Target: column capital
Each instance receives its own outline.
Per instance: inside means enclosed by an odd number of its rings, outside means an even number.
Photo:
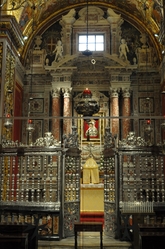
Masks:
[[[119,94],[119,91],[121,91],[117,88],[111,88],[110,90],[110,94],[111,98],[118,98]]]
[[[61,89],[59,88],[57,88],[53,87],[51,93],[53,98],[59,98],[60,96]]]
[[[62,88],[62,92],[64,96],[64,98],[70,98],[72,95],[72,88],[70,87],[71,88],[67,87],[69,88],[66,87],[64,88]]]
[[[131,94],[130,88],[125,88],[123,89],[122,90],[122,94],[123,98],[130,98]]]

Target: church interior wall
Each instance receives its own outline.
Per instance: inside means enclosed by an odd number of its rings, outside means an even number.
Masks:
[[[155,54],[152,56],[154,48],[150,39],[147,44],[147,48],[142,49],[143,44],[141,40],[141,34],[139,30],[126,21],[123,20],[116,31],[116,41],[118,41],[118,50],[122,38],[126,40],[129,49],[128,56],[128,63],[132,68],[132,74],[131,79],[132,83],[130,85],[133,97],[138,94],[137,105],[133,103],[135,98],[131,97],[131,114],[141,115],[142,116],[146,114],[143,109],[143,114],[140,107],[148,95],[147,91],[149,87],[148,79],[140,83],[139,81],[142,81],[142,77],[147,69],[153,80],[153,74],[159,74],[158,69],[158,59]],[[78,54],[78,58],[70,63],[70,66],[76,66],[77,70],[72,74],[72,91],[74,96],[76,92],[81,92],[86,86],[90,86],[90,90],[94,91],[96,87],[101,91],[106,90],[106,94],[109,98],[109,102],[107,105],[106,115],[111,115],[110,98],[109,90],[111,86],[112,72],[105,70],[105,66],[109,66],[114,71],[118,66],[113,60],[113,54],[111,60],[105,59],[102,62],[102,57],[95,52],[91,58],[96,58],[96,64],[93,65],[90,61],[79,53]],[[61,29],[65,30],[65,26],[58,21],[46,30],[43,33],[41,37],[42,42],[39,49],[34,48],[33,56],[34,72],[38,72],[45,71],[46,77],[50,77],[49,71],[46,74],[44,67],[48,58],[48,65],[51,69],[54,57],[53,51],[58,40],[61,40],[65,42],[65,37]],[[106,10],[102,11],[101,8],[97,8],[103,16],[100,22],[101,22],[102,26],[94,19],[89,20],[90,27],[88,32],[104,32],[106,44],[105,47],[106,48],[105,52],[111,55],[112,51],[112,35],[111,26],[106,19]],[[80,16],[76,15],[72,25],[73,27],[70,41],[71,45],[71,54],[77,53],[77,45],[78,33],[85,33],[84,22],[81,15]],[[143,54],[142,60],[139,56],[140,52],[137,52],[140,48],[144,54],[145,49],[149,49],[150,61],[146,62]],[[143,122],[143,118],[137,125],[133,124],[137,122],[132,120],[132,129],[136,126],[139,128],[136,131],[138,135],[143,135],[140,130]],[[118,80],[117,87],[122,87],[122,81],[120,81],[120,77],[124,79],[122,66],[118,71]],[[43,75],[38,74],[38,82],[44,87]],[[152,114],[157,116],[159,107],[153,104],[156,108]],[[37,81],[33,87],[33,91],[35,91],[35,95],[37,95],[37,85]],[[146,93],[142,90],[140,84],[143,84],[147,82],[145,89]],[[27,63],[27,75],[29,74],[28,71],[32,65],[30,61],[29,67]],[[51,89],[48,94],[49,101],[51,101]],[[64,45],[63,56],[65,57],[66,53],[66,49]],[[138,83],[138,88],[134,87],[133,78],[137,85]],[[72,114],[76,115],[73,105]],[[122,108],[122,96],[120,96],[120,102]],[[119,58],[119,51],[117,51],[116,58]],[[155,100],[159,97],[155,96],[154,103],[159,103]],[[153,101],[152,91],[149,95]],[[50,79],[48,84],[51,86],[51,79]],[[51,112],[47,110],[48,117]],[[120,131],[120,137],[122,137],[122,133]],[[139,80],[138,71],[139,71],[140,78]],[[151,84],[156,85],[153,81]],[[137,76],[135,76],[135,72],[137,72]],[[120,115],[122,111],[120,107]],[[63,17],[65,21],[65,14]],[[32,57],[29,53],[29,57]]]
[[[57,204],[58,215],[53,218],[56,226],[55,233],[61,232],[60,236],[73,234],[73,230],[68,230],[67,223],[70,217],[74,220],[79,218],[79,214],[72,212],[80,209],[78,184],[83,182],[83,167],[89,158],[94,160],[98,167],[94,168],[95,176],[100,175],[97,179],[103,199],[104,185],[104,169],[106,168],[107,180],[111,178],[113,187],[117,189],[119,182],[115,183],[115,175],[116,159],[113,153],[113,144],[106,148],[106,128],[110,129],[108,139],[112,135],[117,135],[120,153],[118,161],[123,178],[123,189],[121,186],[121,201],[132,201],[134,196],[127,192],[127,185],[131,182],[130,192],[138,186],[130,173],[129,169],[135,174],[138,169],[138,164],[132,164],[134,149],[129,155],[125,155],[125,146],[137,145],[134,135],[144,138],[149,146],[159,144],[162,138],[161,124],[162,120],[153,118],[162,115],[162,102],[160,68],[160,53],[156,41],[145,33],[144,27],[135,26],[135,22],[131,24],[131,19],[124,18],[115,10],[103,7],[95,7],[96,13],[90,7],[91,15],[89,21],[89,33],[104,33],[105,41],[105,51],[95,52],[90,56],[84,56],[78,49],[78,35],[86,32],[85,23],[85,8],[80,8],[64,11],[60,19],[40,32],[31,41],[28,51],[22,53],[27,55],[24,62],[25,72],[18,61],[15,74],[16,81],[15,94],[17,101],[17,106],[15,105],[15,115],[22,116],[22,120],[14,123],[14,138],[27,145],[29,141],[28,135],[30,134],[33,142],[37,140],[38,146],[45,146],[45,141],[47,142],[45,151],[35,151],[40,161],[35,165],[32,146],[27,150],[24,161],[24,154],[19,155],[24,164],[21,173],[23,178],[26,164],[28,170],[36,170],[36,174],[40,174],[40,168],[43,176],[36,180],[33,175],[29,180],[35,187],[35,194],[24,189],[24,183],[28,184],[25,179],[21,180],[21,194],[16,197],[27,201],[33,196],[35,200],[44,199],[43,192],[44,187],[42,182],[43,178],[46,183],[46,199],[50,196],[57,183],[58,195],[61,196],[60,190],[66,193],[62,197],[62,210]],[[100,109],[91,121],[94,125],[98,133],[89,136],[86,132],[89,128],[83,117],[76,112],[75,107],[81,98],[82,93],[85,88],[92,90],[93,98],[99,101]],[[68,156],[61,157],[62,151],[55,142],[57,151],[51,150],[49,158],[48,148],[52,138],[50,132],[55,133],[66,150]],[[26,125],[29,118],[29,100],[30,102],[30,114],[34,119],[34,132],[28,134]],[[152,123],[152,133],[148,136],[143,132],[148,121]],[[109,188],[109,192],[106,197],[108,202],[114,201],[116,193]],[[115,212],[115,203],[105,204],[105,213],[112,205],[112,214],[106,213],[112,218]],[[55,49],[58,41],[62,48],[61,57],[56,59]],[[59,127],[54,127],[53,111],[60,116]],[[152,151],[141,156],[146,159],[149,166],[152,160]],[[115,126],[112,117],[117,109],[119,117]],[[78,142],[72,141],[75,134],[70,134],[76,126]],[[72,151],[65,148],[66,143],[76,146]],[[3,170],[9,170],[9,164],[3,161]],[[58,231],[60,220],[65,231]],[[124,128],[123,114],[128,113],[125,124]],[[163,171],[163,160],[159,158],[161,171]],[[5,46],[1,44],[7,54],[11,52]],[[126,54],[121,51],[123,46],[128,49]],[[14,198],[13,192],[10,197],[8,193],[5,198]],[[61,167],[66,159],[67,168]],[[8,187],[9,182],[5,181],[3,186]],[[92,207],[83,206],[83,211]],[[53,106],[54,97],[58,104]],[[37,190],[37,182],[42,188]],[[79,154],[78,146],[81,150],[81,159]],[[103,211],[103,202],[99,210]],[[4,101],[1,92],[1,103]],[[126,98],[128,106],[124,106]],[[161,174],[161,184],[164,181]],[[15,165],[14,158],[11,164]],[[56,177],[58,171],[60,178]],[[15,169],[20,169],[18,164]],[[122,139],[125,139],[121,147]],[[142,138],[142,144],[146,145]],[[93,183],[91,177],[89,183]],[[105,155],[108,150],[109,156]],[[30,166],[29,160],[33,161]],[[0,63],[2,68],[2,57]],[[70,122],[65,122],[68,118]],[[20,149],[19,153],[24,153]],[[152,167],[154,171],[154,162]]]

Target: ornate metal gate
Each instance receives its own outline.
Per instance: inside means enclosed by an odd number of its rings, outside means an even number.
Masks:
[[[107,128],[105,137],[104,160],[104,203],[105,233],[110,236],[120,238],[123,240],[132,240],[133,236],[135,241],[139,239],[136,238],[137,230],[137,223],[135,227],[133,223],[134,223],[139,213],[141,217],[140,222],[144,224],[148,223],[153,224],[156,219],[155,208],[164,207],[165,205],[165,194],[164,157],[161,146],[148,145],[143,138],[136,137],[134,133],[130,132],[126,139],[116,144],[116,137],[113,137]]]
[[[50,132],[46,132],[45,137],[38,138],[34,144],[28,145],[18,144],[17,142],[9,141],[4,141],[0,149],[0,160],[1,164],[0,171],[0,185],[1,189],[0,198],[0,222],[6,224],[6,223],[23,224],[27,223],[30,226],[37,226],[39,232],[34,235],[42,239],[53,239],[58,240],[62,238],[70,236],[74,234],[74,222],[79,220],[80,212],[80,151],[78,148],[77,129],[73,126],[73,133],[68,136],[64,136],[64,146],[62,147],[61,142],[55,140],[53,136]]]
[[[112,135],[109,128],[106,128],[104,145],[104,149],[103,153],[104,157],[103,163],[104,167],[104,231],[106,235],[117,238],[118,236],[117,232],[117,228],[119,213],[119,200],[118,187],[119,183],[117,158],[116,145],[116,136],[112,136]]]

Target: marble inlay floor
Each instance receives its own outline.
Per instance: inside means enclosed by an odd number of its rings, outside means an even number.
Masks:
[[[100,233],[98,232],[83,232],[79,233],[77,241],[78,247],[78,249],[86,248],[93,249],[100,249]],[[38,245],[38,249],[61,249],[59,248],[68,249],[73,249],[74,247],[74,236],[72,237],[66,238],[59,241],[39,241]],[[108,249],[128,249],[132,248],[132,246],[130,242],[128,242],[116,240],[107,236],[103,235],[103,248]]]

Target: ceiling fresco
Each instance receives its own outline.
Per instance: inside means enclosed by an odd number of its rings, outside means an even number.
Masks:
[[[24,54],[25,54],[32,41],[34,36],[38,34],[40,35],[44,33],[54,23],[60,20],[62,16],[69,12],[71,8],[75,9],[77,13],[81,8],[86,6],[87,0],[21,0],[17,1],[7,0],[1,0],[0,2],[1,14],[10,14],[15,16],[19,25],[20,31],[22,32],[23,36],[28,38],[24,45]],[[120,14],[124,19],[142,32],[147,32],[151,38],[152,36],[153,43],[158,43],[157,49],[161,51],[162,41],[156,41],[153,34],[158,34],[162,32],[162,28],[164,31],[164,20],[163,16],[164,10],[165,0],[101,0],[88,0],[88,3],[91,6],[97,6],[103,9],[106,14],[108,8],[112,8],[116,13]],[[164,40],[164,33],[163,38]]]
[[[16,2],[14,6],[15,10],[12,10],[11,2],[15,2],[10,0],[5,1],[1,0],[1,2],[3,13],[6,10],[11,10],[7,12],[13,13],[16,17],[22,31],[23,32],[27,32],[27,28],[33,17],[34,17],[36,26],[40,24],[55,14],[62,11],[67,11],[67,9],[76,7],[80,6],[81,7],[85,5],[87,1],[85,0],[44,0],[18,1],[14,1]],[[147,20],[148,26],[158,32],[160,28],[162,20],[163,10],[163,0],[102,0],[104,1],[96,0],[89,0],[88,3],[90,5],[98,5],[113,8],[117,11],[122,13],[126,15],[131,15],[143,21]],[[33,14],[33,5],[35,5],[35,9]]]

